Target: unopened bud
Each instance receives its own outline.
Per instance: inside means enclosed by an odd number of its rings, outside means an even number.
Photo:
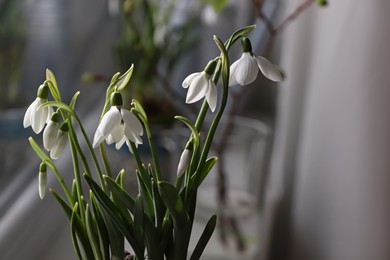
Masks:
[[[177,172],[177,176],[179,177],[185,172],[189,165],[192,155],[192,151],[186,148],[182,153],[180,159],[178,166]]]
[[[42,162],[40,165],[39,172],[39,195],[41,199],[43,199],[45,195],[46,189],[47,179],[46,164]]]

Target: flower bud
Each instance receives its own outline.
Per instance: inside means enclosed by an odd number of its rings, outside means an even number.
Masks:
[[[178,166],[177,172],[177,176],[179,177],[185,172],[189,165],[192,155],[192,151],[187,148],[182,152]]]
[[[43,161],[40,165],[39,172],[39,195],[41,199],[43,199],[45,195],[46,190],[47,178],[47,168],[45,163]]]

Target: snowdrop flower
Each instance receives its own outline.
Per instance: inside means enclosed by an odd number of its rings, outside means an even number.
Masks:
[[[46,164],[42,162],[40,165],[39,170],[39,196],[42,200],[44,197],[46,192],[47,176],[47,169]]]
[[[217,90],[216,86],[211,77],[214,72],[217,62],[214,60],[209,62],[204,71],[200,72],[193,73],[185,78],[182,84],[183,88],[188,88],[186,99],[186,103],[188,104],[196,102],[205,97],[212,112],[215,110],[217,103]]]
[[[49,122],[45,128],[43,134],[43,142],[44,148],[48,151],[49,151],[54,147],[58,140],[57,137],[59,131],[60,125],[60,116],[58,112],[54,112],[56,113],[53,113]]]
[[[65,123],[62,123],[57,133],[56,140],[56,141],[54,145],[50,150],[50,157],[53,159],[58,159],[62,153],[66,145],[68,138],[68,132],[69,130],[67,122],[63,122]]]
[[[46,84],[42,84],[38,89],[37,98],[33,102],[28,108],[26,112],[24,117],[23,124],[24,128],[31,126],[33,130],[36,134],[40,133],[43,129],[45,125],[45,123],[49,121],[53,110],[50,106],[42,108],[37,111],[38,107],[47,102],[48,94],[48,87]]]
[[[137,117],[127,110],[122,108],[123,103],[121,94],[118,92],[114,92],[111,96],[111,108],[103,117],[95,133],[93,143],[93,147],[97,148],[105,139],[107,144],[116,143],[116,149],[120,149],[125,142],[131,150],[129,140],[133,142],[138,146],[138,144],[142,144],[142,140],[141,137],[143,133],[143,129],[141,124]]]
[[[247,85],[253,82],[257,77],[259,69],[265,77],[273,81],[282,81],[282,75],[278,69],[269,61],[266,58],[253,54],[251,44],[248,38],[244,37],[243,36],[242,41],[243,53],[240,59],[239,59],[232,64],[230,68],[230,73],[229,86],[232,86],[238,84],[242,86]]]

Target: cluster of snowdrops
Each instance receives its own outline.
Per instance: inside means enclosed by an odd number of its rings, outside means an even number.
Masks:
[[[29,141],[31,146],[41,160],[39,171],[39,196],[43,199],[46,193],[47,179],[47,168],[51,169],[62,187],[62,192],[49,189],[62,208],[70,221],[72,239],[76,255],[81,259],[125,259],[125,240],[131,247],[134,259],[160,260],[165,259],[199,259],[216,226],[216,215],[211,216],[194,248],[189,252],[189,244],[196,207],[197,190],[218,159],[208,155],[217,127],[224,112],[229,95],[229,86],[246,85],[256,80],[259,70],[266,77],[274,81],[283,80],[280,71],[268,60],[253,53],[248,34],[256,26],[249,26],[236,31],[225,43],[214,35],[214,41],[221,54],[210,61],[203,71],[191,74],[184,79],[182,86],[188,89],[185,103],[193,103],[204,99],[195,123],[183,116],[175,117],[191,130],[178,164],[175,183],[170,183],[162,179],[159,160],[146,112],[137,100],[132,100],[130,109],[124,108],[121,91],[129,84],[134,66],[120,76],[120,72],[113,76],[106,92],[106,97],[100,120],[92,141],[86,132],[82,123],[75,110],[76,103],[79,92],[74,95],[69,104],[63,102],[54,74],[50,70],[46,70],[46,79],[38,89],[37,97],[27,110],[24,119],[24,127],[31,127],[36,134],[43,132],[43,148],[30,136]],[[112,173],[104,142],[108,145],[115,144],[116,149],[120,149],[125,143],[134,159],[137,166],[133,173],[126,173],[123,169],[118,173]],[[74,178],[70,185],[66,183],[55,163],[55,159],[59,158],[68,144],[72,158]],[[125,174],[137,174],[138,195],[133,197],[127,192],[124,180]],[[233,44],[240,39],[243,52],[241,58],[230,65],[228,52]],[[145,166],[137,147],[148,143],[153,161]],[[209,109],[214,117],[204,137],[199,134]],[[82,135],[87,149],[83,149],[79,139]],[[89,152],[93,162],[86,159],[85,150]],[[87,193],[83,189],[85,180],[90,189]],[[49,93],[53,99],[49,102]]]

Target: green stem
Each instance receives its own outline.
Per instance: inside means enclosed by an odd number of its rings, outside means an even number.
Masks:
[[[156,176],[154,176],[158,182],[159,181],[161,180],[161,173],[160,166],[158,158],[157,150],[152,135],[148,122],[146,122],[148,121],[144,122],[145,128],[147,133],[148,139],[149,144],[152,155],[154,166],[156,172]],[[134,150],[133,151],[134,153]]]
[[[104,164],[105,171],[107,175],[108,176],[112,178],[112,174],[111,169],[109,163],[109,162],[105,148],[103,143],[99,145],[100,154],[103,161],[103,166]],[[105,186],[106,185],[102,185],[104,189]]]
[[[103,179],[103,175],[100,166],[93,148],[91,143],[85,130],[80,120],[76,114],[74,112],[74,115],[73,115],[80,127],[80,129],[85,140],[87,144],[89,150],[91,154],[97,171],[99,176],[99,179],[104,190],[105,190],[104,180]],[[88,166],[88,170],[87,174],[90,174],[89,168]],[[83,154],[82,156],[85,160],[85,156]],[[77,143],[78,145],[78,142]],[[80,150],[81,152],[81,149]],[[108,175],[108,172],[107,173]]]

